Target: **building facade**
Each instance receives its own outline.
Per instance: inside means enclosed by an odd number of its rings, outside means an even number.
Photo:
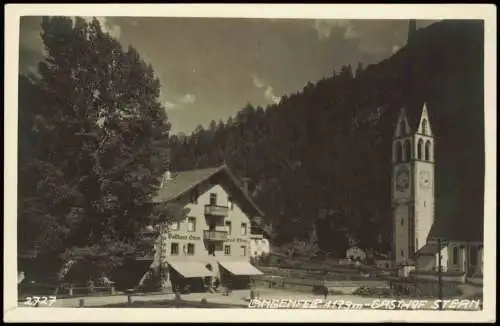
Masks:
[[[452,236],[438,240],[431,232],[435,224],[435,159],[434,154],[435,140],[433,135],[426,105],[424,104],[417,119],[408,118],[406,110],[402,110],[398,119],[393,140],[392,199],[393,221],[393,238],[392,259],[396,266],[407,265],[414,265],[417,272],[422,271],[428,272],[437,271],[440,264],[443,272],[453,272],[465,274],[470,277],[477,276],[482,276],[483,264],[483,242],[476,242],[464,241]]]
[[[425,103],[420,118],[414,130],[411,129],[405,110],[402,110],[397,123],[393,141],[393,157],[392,192],[393,226],[394,258],[396,265],[413,260],[415,253],[421,249],[427,243],[427,239],[434,221],[434,201],[435,197],[434,174],[434,140],[430,126],[427,110]]]
[[[186,171],[175,173],[167,172],[154,204],[175,203],[185,208],[187,214],[173,221],[159,225],[160,234],[157,241],[153,268],[160,271],[164,285],[175,287],[179,284],[192,284],[201,282],[207,285],[217,283],[245,286],[250,276],[263,274],[249,262],[253,252],[252,239],[264,237],[254,220],[264,215],[253,202],[239,182],[232,174],[226,165],[216,168]]]

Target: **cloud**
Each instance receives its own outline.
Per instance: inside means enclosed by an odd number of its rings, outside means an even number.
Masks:
[[[195,102],[196,98],[194,94],[187,93],[180,98],[180,102],[186,104],[191,104]]]
[[[264,93],[264,97],[268,100],[274,103],[279,103],[279,102],[281,98],[275,95],[274,91],[272,86],[265,83],[265,81],[255,74],[252,75],[252,80],[255,87],[260,89],[266,88],[265,90]],[[266,87],[266,86],[267,84],[267,88]]]
[[[263,88],[265,86],[263,81],[256,75],[254,75],[256,74],[252,75],[253,83],[255,86],[255,87],[259,88]]]
[[[271,85],[269,85],[266,90],[264,94],[266,98],[274,103],[279,103],[281,98],[275,95],[274,92],[274,91]]]
[[[121,35],[121,30],[120,26],[114,23],[110,22],[110,20],[105,17],[99,16],[100,17],[95,17],[99,22],[103,31],[103,32],[108,33],[113,37],[117,39],[119,39]],[[81,17],[88,23],[92,22],[92,21],[94,17],[91,17],[87,16],[85,17]],[[75,17],[74,16],[70,18],[72,18],[73,22],[75,21]]]
[[[355,31],[353,26],[350,20],[346,19],[335,19],[327,20],[322,19],[318,20],[314,20],[313,27],[317,30],[319,39],[328,39],[331,34],[333,29],[344,29],[344,38],[348,39],[355,38],[358,36],[357,32]]]
[[[164,104],[165,109],[168,110],[172,110],[176,108],[177,106],[176,104],[168,101],[167,100]]]

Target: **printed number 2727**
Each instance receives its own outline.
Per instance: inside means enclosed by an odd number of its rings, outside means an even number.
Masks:
[[[48,296],[50,297],[44,296],[40,296],[42,297],[36,296],[30,296],[32,297],[27,297],[25,300],[24,305],[32,306],[36,306],[45,305],[50,306],[56,302],[56,297],[54,296]]]

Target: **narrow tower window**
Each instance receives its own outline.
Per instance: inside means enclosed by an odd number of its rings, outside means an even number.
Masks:
[[[458,247],[453,247],[453,264],[455,264],[455,266],[458,262]]]
[[[423,156],[422,153],[423,155],[423,140],[421,139],[419,139],[417,149],[417,153],[418,151],[417,156],[419,160],[421,160]]]
[[[423,119],[422,124],[422,134],[427,135],[427,120],[425,119]]]
[[[430,161],[431,142],[428,139],[425,145],[425,159],[426,161]]]
[[[405,159],[406,161],[410,161],[412,157],[412,148],[411,144],[409,140],[406,140],[405,143]]]
[[[400,162],[402,161],[403,151],[401,142],[396,142],[395,147],[396,145],[395,152],[395,158],[396,162]]]

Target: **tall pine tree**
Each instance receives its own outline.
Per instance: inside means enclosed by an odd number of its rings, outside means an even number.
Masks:
[[[104,272],[121,263],[126,254],[134,251],[138,243],[141,229],[152,222],[155,215],[150,200],[157,186],[164,167],[164,150],[170,128],[164,109],[159,101],[160,83],[151,66],[146,64],[134,48],[123,49],[119,42],[103,31],[96,18],[88,24],[83,18],[43,17],[41,36],[46,50],[46,56],[39,66],[40,79],[36,83],[36,100],[29,101],[20,109],[27,118],[25,133],[29,133],[31,148],[20,153],[20,188],[19,193],[20,249],[36,246],[42,257],[63,257],[68,260],[78,254],[97,272]],[[20,97],[26,96],[21,88]]]

